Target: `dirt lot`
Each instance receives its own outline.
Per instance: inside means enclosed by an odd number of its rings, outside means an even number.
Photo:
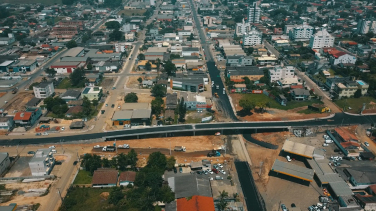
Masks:
[[[5,105],[4,110],[7,111],[11,116],[15,110],[20,111],[24,110],[25,108],[26,103],[31,100],[34,96],[32,91],[27,91],[29,92],[21,92],[17,93],[13,99]]]
[[[137,93],[138,101],[140,103],[152,103],[150,102],[156,98],[153,97],[149,94],[147,94]]]
[[[6,94],[6,92],[0,92],[0,98]]]
[[[111,89],[115,81],[115,79],[113,78],[104,78],[101,83],[101,85],[104,89],[108,88],[106,89]]]
[[[266,112],[262,113],[253,112],[252,115],[241,117],[238,116],[241,120],[246,121],[281,121],[294,120],[305,119],[316,118],[325,117],[331,115],[328,113],[321,113],[323,114],[315,113],[310,114],[296,113],[299,111],[305,110],[309,107],[305,106],[297,108],[288,110],[281,110],[272,108],[268,108],[267,107]],[[241,111],[243,107],[240,107],[238,102],[241,98],[242,95],[238,94],[231,94],[231,97],[236,110],[237,111]]]

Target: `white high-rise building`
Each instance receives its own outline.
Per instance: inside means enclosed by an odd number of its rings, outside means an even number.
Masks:
[[[243,46],[252,46],[257,45],[262,43],[262,32],[259,31],[255,28],[257,27],[252,26],[250,31],[249,32],[244,34],[243,37]]]
[[[155,0],[150,0],[150,6],[155,6]]]
[[[298,41],[305,41],[310,39],[313,35],[314,27],[310,26],[306,24],[304,24],[301,26],[295,27],[291,30],[289,32],[289,36],[291,40]]]
[[[328,33],[326,29],[324,27],[322,30],[315,33],[310,39],[309,47],[313,49],[320,49],[326,47],[333,47],[334,45],[334,37]]]
[[[249,32],[251,28],[251,24],[249,22],[245,22],[244,19],[243,19],[242,23],[236,23],[236,25],[235,32],[237,36],[241,36]]]
[[[294,66],[284,66],[283,63],[279,66],[276,66],[272,69],[269,70],[269,74],[270,82],[274,82],[288,78],[294,78],[295,76],[294,70]]]
[[[376,20],[371,19],[371,20],[362,19],[358,22],[357,29],[358,33],[363,34],[368,34],[366,33],[371,32],[376,33]]]
[[[248,21],[246,22],[253,23],[259,23],[260,21],[261,10],[260,7],[258,7],[256,2],[254,2],[252,7],[249,8]]]

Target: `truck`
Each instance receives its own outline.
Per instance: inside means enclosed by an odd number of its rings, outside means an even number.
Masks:
[[[17,87],[12,90],[12,94],[13,94],[17,93],[18,89],[18,87]]]
[[[102,151],[114,151],[117,149],[113,146],[104,146],[102,149]]]
[[[217,151],[217,150],[213,150],[206,155],[209,157],[217,157],[221,156],[220,152]]]
[[[330,108],[322,105],[308,105],[308,109],[321,113],[330,112]]]
[[[174,151],[180,151],[185,152],[186,151],[186,147],[182,146],[175,146]]]
[[[124,145],[120,145],[116,146],[119,148],[128,149],[130,148],[128,144],[122,144]]]

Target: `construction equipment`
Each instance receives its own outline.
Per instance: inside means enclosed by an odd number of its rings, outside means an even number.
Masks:
[[[221,156],[220,152],[216,151],[217,150],[213,150],[206,155],[209,157],[217,157]]]

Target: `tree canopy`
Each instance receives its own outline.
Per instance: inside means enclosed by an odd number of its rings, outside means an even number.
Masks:
[[[110,22],[106,22],[105,25],[107,28],[108,29],[119,29],[121,26],[119,22],[117,21],[108,21]]]
[[[66,43],[66,47],[68,48],[72,48],[77,47],[77,44],[75,40],[70,40],[70,41]]]
[[[123,39],[123,34],[120,30],[119,32],[119,29],[115,29],[114,31],[113,29],[113,32],[109,34],[110,41],[119,41]]]
[[[177,69],[174,63],[171,62],[171,60],[169,60],[165,63],[164,68],[164,69],[169,76],[173,75],[173,73],[174,75]]]
[[[132,92],[130,93],[128,93],[124,98],[125,103],[136,103],[138,100],[137,94]]]
[[[158,116],[162,113],[164,101],[163,100],[161,97],[156,97],[153,101],[152,99],[151,105],[152,113],[156,115],[157,116]]]
[[[154,85],[151,91],[152,95],[156,97],[164,97],[166,95],[166,91],[167,91],[165,87],[164,86],[160,84],[155,84],[157,85]]]
[[[77,68],[71,73],[69,77],[70,79],[71,85],[75,87],[84,87],[86,82],[85,73],[84,69],[80,68]]]

